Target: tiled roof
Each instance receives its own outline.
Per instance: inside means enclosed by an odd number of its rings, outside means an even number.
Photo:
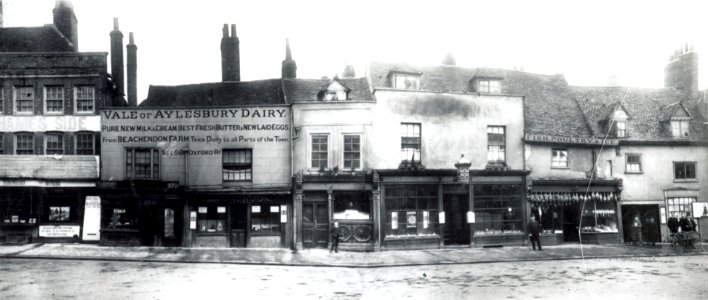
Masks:
[[[501,94],[524,96],[524,107],[525,129],[526,133],[576,137],[591,137],[591,132],[585,122],[581,111],[573,99],[570,88],[562,75],[544,75],[510,70],[483,68],[466,68],[454,66],[414,66],[406,64],[384,63],[375,62],[370,65],[369,71],[373,88],[391,88],[388,76],[392,72],[421,73],[420,86],[421,90],[437,92],[456,93],[470,93],[470,80],[476,77],[492,77],[501,78]]]
[[[98,159],[94,156],[76,156],[72,155],[58,156],[14,156],[2,155],[0,158],[0,165],[8,167],[0,168],[0,178],[35,179],[52,179],[75,180],[94,180],[99,178],[98,165]]]
[[[74,52],[76,51],[70,41],[64,37],[60,31],[53,25],[46,25],[42,27],[16,27],[0,28],[0,52]]]
[[[628,137],[621,140],[634,141],[674,141],[678,139],[672,137],[669,124],[661,121],[666,119],[666,112],[673,112],[676,108],[685,107],[693,118],[691,122],[690,137],[679,140],[700,141],[705,142],[707,137],[705,128],[702,124],[704,120],[698,111],[698,105],[693,101],[689,101],[686,93],[670,88],[638,88],[616,87],[587,87],[573,86],[572,89],[576,100],[586,116],[588,124],[591,128],[595,137],[604,137],[607,129],[600,124],[612,115],[607,113],[608,108],[616,108],[620,102],[630,117],[627,126]]]
[[[332,82],[332,79],[324,79],[283,79],[283,86],[286,98],[288,102],[311,101],[318,101],[322,97],[318,94]],[[338,80],[341,84],[350,89],[348,96],[348,100],[373,100],[367,78],[339,78]]]
[[[243,82],[224,82],[196,84],[172,86],[150,86],[147,99],[140,103],[140,107],[199,107],[222,106],[243,105],[286,104],[283,94],[281,79],[264,80]]]

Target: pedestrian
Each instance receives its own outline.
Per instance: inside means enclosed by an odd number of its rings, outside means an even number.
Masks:
[[[333,251],[338,254],[338,247],[340,235],[340,231],[339,230],[338,225],[335,221],[335,223],[332,223],[331,230],[331,237],[332,239],[331,243],[330,254]]]
[[[637,245],[641,243],[641,231],[642,225],[640,220],[639,215],[635,215],[635,216],[632,222],[632,239],[634,244]]]
[[[683,213],[679,221],[679,227],[682,232],[687,232],[692,231],[691,227],[691,223],[688,218],[687,219],[686,213]]]
[[[672,244],[672,246],[675,246],[675,241],[676,237],[674,236],[678,233],[679,225],[679,221],[675,212],[674,214],[670,216],[668,220],[667,225],[670,231],[670,237]]]
[[[690,231],[696,231],[696,223],[694,218],[693,220],[691,213],[689,212],[687,212],[687,218]]]
[[[530,240],[532,244],[533,250],[534,252],[536,249],[536,244],[538,244],[538,247],[539,251],[542,251],[542,246],[540,240],[540,232],[542,231],[541,224],[538,223],[534,215],[530,215],[530,221],[528,225],[530,237]]]

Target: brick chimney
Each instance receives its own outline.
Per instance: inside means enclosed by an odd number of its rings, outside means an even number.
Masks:
[[[73,6],[70,1],[66,0],[57,0],[55,6],[53,10],[53,22],[55,27],[71,42],[73,46],[75,51],[78,51],[78,21],[73,10]]]
[[[240,81],[240,63],[239,44],[239,40],[236,34],[236,24],[231,24],[231,32],[229,35],[229,29],[228,24],[224,24],[223,29],[223,36],[221,42],[221,53],[222,75],[222,82],[231,81]]]
[[[282,78],[287,78],[292,79],[296,78],[297,71],[297,67],[296,62],[292,59],[292,55],[290,46],[289,39],[286,39],[286,56],[285,60],[282,61],[282,73],[281,71]]]
[[[129,32],[129,44],[126,46],[127,50],[127,79],[128,99],[128,103],[129,107],[137,107],[137,47],[134,42],[133,32]]]
[[[691,99],[696,99],[698,96],[698,53],[695,52],[692,45],[687,44],[675,50],[665,68],[665,87],[670,88],[675,88],[687,92]]]
[[[110,32],[111,46],[111,74],[114,84],[117,88],[118,95],[125,95],[124,80],[124,76],[123,45],[123,35],[119,28],[118,22],[118,18],[114,18],[114,29]]]

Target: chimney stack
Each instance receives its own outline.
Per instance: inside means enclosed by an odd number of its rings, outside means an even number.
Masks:
[[[222,31],[223,35],[221,42],[221,53],[222,75],[222,82],[231,81],[240,81],[240,66],[239,41],[236,32],[236,25],[232,23],[230,35],[228,24],[224,24]]]
[[[670,88],[674,88],[685,91],[689,95],[691,99],[696,99],[699,93],[698,88],[698,63],[699,57],[692,45],[685,44],[674,51],[674,52],[665,68],[665,87]]]
[[[345,78],[352,78],[356,77],[355,71],[354,67],[350,64],[345,64],[345,66],[342,77]]]
[[[78,51],[78,22],[73,9],[73,5],[67,0],[57,0],[55,4],[55,8],[53,10],[53,23],[56,28],[71,42],[73,46],[75,51]]]
[[[129,32],[129,44],[126,46],[127,50],[127,69],[128,99],[128,103],[129,107],[137,107],[137,47],[134,42],[133,32]]]
[[[287,78],[292,79],[296,78],[297,71],[297,67],[296,63],[292,58],[291,50],[290,46],[289,39],[286,39],[286,58],[282,62],[281,77],[283,78]]]
[[[125,95],[124,81],[123,44],[123,35],[119,28],[118,22],[118,18],[114,18],[114,29],[110,32],[111,46],[111,72],[114,85],[117,87],[117,91],[119,95]]]

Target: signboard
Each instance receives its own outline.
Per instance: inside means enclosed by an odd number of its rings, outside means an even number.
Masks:
[[[429,220],[429,211],[423,211],[423,228],[428,228]]]
[[[283,223],[287,223],[287,205],[281,205],[280,208],[280,222]]]
[[[85,202],[85,208],[83,225],[84,229],[82,235],[82,240],[87,241],[100,241],[100,232],[101,210],[101,198],[97,196],[87,196]]]
[[[475,213],[471,211],[468,211],[466,214],[467,219],[467,223],[475,223]]]
[[[226,213],[226,207],[224,206],[218,206],[217,209],[217,213],[220,214]]]
[[[395,230],[396,229],[398,229],[398,212],[392,212],[391,215],[391,228]]]
[[[545,135],[529,134],[524,134],[524,141],[535,142],[544,142],[553,143],[572,144],[595,145],[618,145],[618,139],[604,139],[606,140],[595,138],[569,137]]]
[[[39,237],[66,237],[70,238],[76,236],[78,237],[80,234],[80,226],[76,225],[43,225],[39,227]]]
[[[197,212],[195,211],[190,211],[190,229],[195,230],[197,227]]]
[[[414,211],[408,211],[406,215],[406,227],[409,228],[414,228],[416,227],[417,219],[416,212]]]
[[[445,212],[443,211],[444,212],[439,212],[439,223],[441,224],[445,224]]]
[[[697,218],[708,217],[708,202],[694,202],[693,205],[693,212],[692,214],[693,218]]]
[[[666,209],[665,207],[661,207],[660,210],[660,223],[662,224],[666,224],[667,220],[666,215]]]

